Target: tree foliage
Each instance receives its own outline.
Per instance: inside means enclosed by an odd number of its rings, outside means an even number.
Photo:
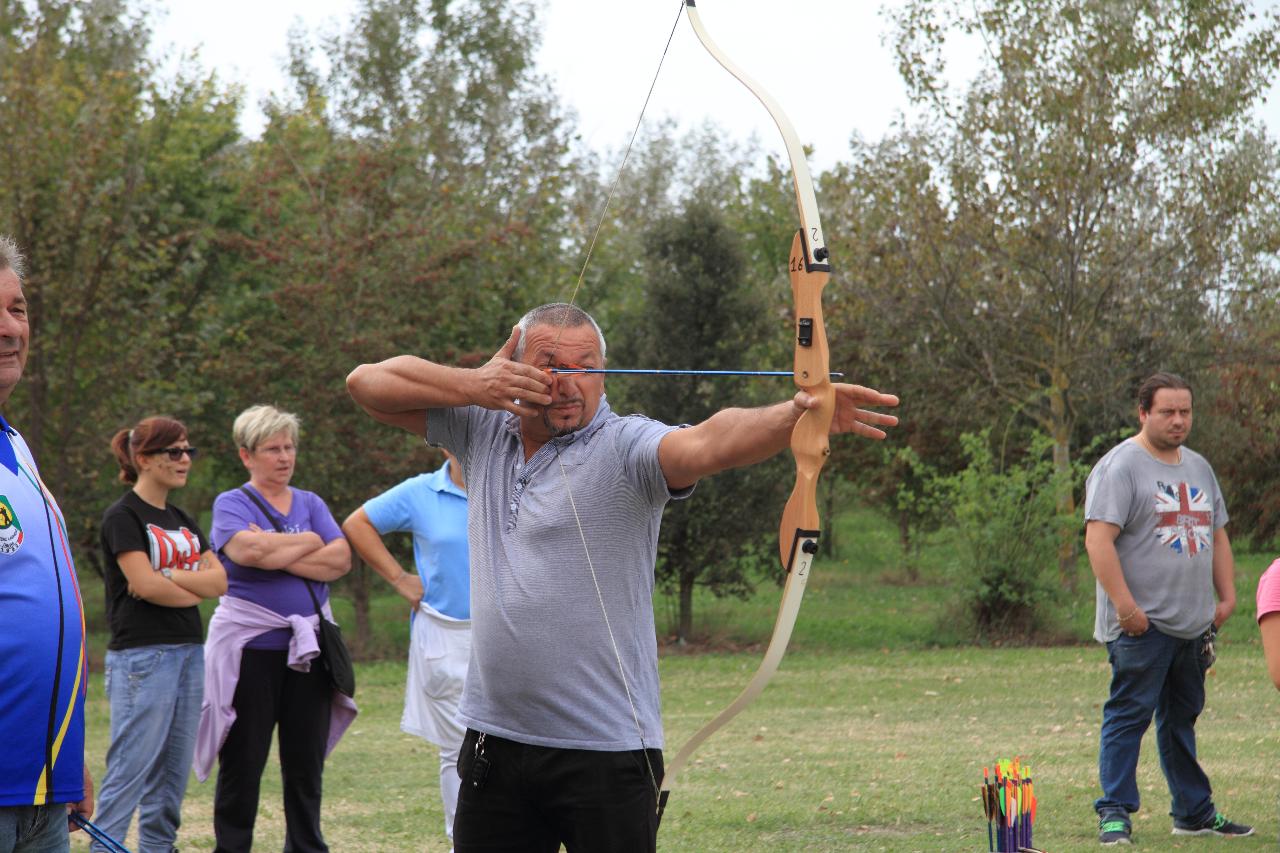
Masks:
[[[196,509],[244,476],[227,433],[238,410],[264,400],[301,414],[305,429],[297,485],[321,493],[338,515],[435,460],[416,440],[374,424],[347,400],[342,378],[353,365],[407,351],[466,365],[493,353],[519,315],[536,303],[574,299],[602,322],[615,366],[784,368],[790,363],[791,303],[784,261],[796,221],[790,169],[710,125],[680,134],[672,122],[650,123],[630,150],[585,151],[568,112],[536,69],[540,6],[532,0],[363,0],[345,28],[318,36],[297,31],[289,44],[289,91],[267,105],[268,125],[260,140],[238,134],[239,94],[188,63],[166,80],[148,58],[148,27],[124,0],[0,0],[0,232],[12,233],[31,256],[32,349],[26,376],[8,407],[63,504],[84,563],[97,560],[96,518],[119,490],[105,442],[116,428],[161,411],[189,422],[194,442],[212,450],[180,500]],[[1277,536],[1275,455],[1280,227],[1280,153],[1249,116],[1280,62],[1280,23],[1242,1],[912,0],[894,16],[899,66],[922,115],[872,144],[855,138],[847,162],[817,177],[834,270],[823,301],[835,369],[904,397],[892,445],[838,441],[823,479],[897,512],[908,575],[914,546],[944,518],[940,484],[978,464],[960,436],[988,429],[1000,477],[1022,465],[1042,474],[1034,433],[1050,436],[1059,520],[1074,517],[1070,472],[1098,436],[1132,424],[1134,387],[1155,368],[1182,371],[1197,388],[1197,431],[1222,477],[1237,526],[1261,543]],[[773,562],[774,483],[790,483],[783,463],[719,476],[668,513],[659,572],[687,606],[694,584],[741,593]],[[689,423],[723,406],[785,399],[789,384],[610,382],[614,407]],[[958,34],[983,48],[981,73],[963,92],[948,89],[944,45]],[[345,587],[358,603],[357,637],[367,640],[367,577],[359,568]],[[1060,578],[1068,578],[1077,529],[1058,528]],[[834,514],[844,489],[826,489],[824,518]],[[682,605],[679,635],[692,632],[692,610]]]
[[[1280,62],[1280,31],[1274,16],[1256,22],[1244,1],[1107,3],[1103,0],[986,0],[976,3],[915,0],[898,13],[895,41],[902,76],[928,118],[875,146],[858,150],[847,180],[864,245],[864,268],[878,311],[953,389],[977,388],[1051,437],[1058,472],[1069,470],[1083,421],[1107,411],[1109,401],[1129,398],[1138,378],[1160,368],[1192,369],[1211,361],[1211,333],[1246,270],[1256,267],[1257,231],[1275,229],[1273,214],[1258,201],[1273,194],[1278,174],[1266,158],[1255,157],[1259,134],[1249,113]],[[984,46],[982,70],[961,97],[946,90],[943,44],[955,31],[971,35]],[[1073,532],[1064,530],[1060,560],[1064,580],[1071,578]],[[1075,497],[1064,491],[1059,508],[1069,516]]]
[[[1272,545],[1280,538],[1280,416],[1280,303],[1252,303],[1247,314],[1239,316],[1219,346],[1222,356],[1217,364],[1205,372],[1196,392],[1196,421],[1193,436],[1211,437],[1212,443],[1206,447],[1223,487],[1231,517],[1231,536],[1261,549]]]
[[[743,283],[746,261],[741,242],[716,204],[691,199],[680,213],[656,222],[645,235],[647,284],[642,304],[624,327],[617,347],[623,362],[680,369],[734,369],[751,363],[769,326],[760,289]],[[678,596],[677,640],[687,642],[693,631],[692,593],[696,585],[705,586],[717,594],[744,595],[752,589],[755,575],[776,565],[776,523],[786,497],[781,466],[769,464],[724,472],[700,482],[692,499],[671,503],[664,516],[659,543],[658,580]],[[643,413],[670,423],[697,423],[728,406],[743,405],[769,392],[742,381],[699,377],[664,381],[634,379],[626,397]]]
[[[0,231],[12,233],[33,259],[26,291],[31,307],[31,350],[25,376],[9,406],[22,413],[14,417],[42,464],[43,475],[64,506],[72,532],[91,562],[96,561],[95,521],[118,487],[101,475],[110,456],[106,441],[115,430],[153,411],[190,412],[209,391],[195,379],[207,344],[209,306],[215,284],[227,266],[216,250],[217,234],[239,218],[225,166],[227,152],[236,139],[237,98],[186,68],[172,82],[159,82],[146,57],[147,31],[119,2],[0,3],[0,165],[6,192],[0,194]]]
[[[1054,598],[1050,569],[1054,563],[1055,539],[1045,533],[1061,526],[1080,527],[1079,512],[1061,519],[1056,495],[1063,487],[1070,488],[1074,483],[1058,483],[1059,478],[1082,479],[1083,469],[1063,473],[1057,471],[1051,454],[1052,440],[1038,436],[1017,464],[996,457],[989,432],[961,436],[966,464],[961,471],[935,479],[927,490],[940,497],[952,522],[962,555],[960,569],[965,592],[963,618],[970,623],[978,640],[1031,639],[1045,628],[1046,605]]]

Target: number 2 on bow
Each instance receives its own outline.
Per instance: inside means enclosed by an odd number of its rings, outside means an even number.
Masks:
[[[776,101],[726,56],[707,34],[696,8],[696,0],[685,0],[685,12],[701,43],[726,70],[750,89],[770,113],[783,137],[791,163],[800,223],[792,243],[788,266],[795,309],[794,379],[797,386],[819,401],[816,407],[804,411],[792,431],[791,447],[796,463],[796,483],[781,518],[779,541],[780,560],[787,575],[774,630],[761,665],[738,697],[680,748],[667,767],[660,788],[658,807],[659,822],[665,809],[674,780],[697,748],[710,736],[750,704],[774,675],[789,643],[820,536],[820,522],[817,505],[817,481],[830,452],[829,431],[835,409],[835,394],[830,380],[829,353],[820,297],[830,275],[829,254],[823,237],[812,180],[799,137]]]

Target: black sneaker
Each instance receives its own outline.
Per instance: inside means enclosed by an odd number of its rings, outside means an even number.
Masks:
[[[1099,843],[1104,846],[1127,845],[1131,844],[1131,832],[1129,823],[1121,819],[1102,819],[1099,826]]]
[[[1211,818],[1200,824],[1196,825],[1183,824],[1175,821],[1172,833],[1176,835],[1213,835],[1227,837],[1242,837],[1251,835],[1255,832],[1253,827],[1232,822],[1220,813],[1215,813]]]

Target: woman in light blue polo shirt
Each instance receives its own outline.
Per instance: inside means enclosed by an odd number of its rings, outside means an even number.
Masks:
[[[407,681],[401,729],[440,747],[440,786],[447,836],[451,839],[460,781],[456,766],[465,731],[457,716],[469,661],[471,634],[467,499],[461,467],[455,458],[446,453],[446,463],[435,471],[410,478],[364,504],[346,519],[342,529],[355,549],[413,608]],[[405,572],[380,538],[391,532],[412,533],[416,572]]]

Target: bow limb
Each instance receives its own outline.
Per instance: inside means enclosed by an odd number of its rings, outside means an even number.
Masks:
[[[730,59],[709,36],[696,9],[696,0],[685,0],[685,12],[700,42],[718,63],[749,89],[764,106],[776,124],[783,138],[792,168],[793,182],[800,216],[806,269],[831,270],[827,262],[829,254],[822,231],[814,189],[803,146],[790,121],[774,98]]]
[[[701,43],[726,70],[746,86],[766,107],[784,137],[791,164],[801,228],[793,238],[789,269],[796,314],[794,377],[797,386],[817,400],[817,405],[803,412],[793,429],[791,444],[797,467],[796,484],[784,510],[780,527],[780,558],[787,577],[775,627],[761,665],[738,697],[683,745],[666,768],[659,794],[658,816],[660,821],[675,778],[688,762],[696,748],[750,704],[773,677],[785,653],[796,620],[821,532],[817,501],[817,478],[830,453],[828,434],[835,410],[835,394],[829,376],[829,354],[820,297],[830,275],[829,254],[822,232],[812,180],[802,146],[791,124],[775,100],[727,57],[709,37],[696,10],[695,0],[685,0],[685,11]]]

